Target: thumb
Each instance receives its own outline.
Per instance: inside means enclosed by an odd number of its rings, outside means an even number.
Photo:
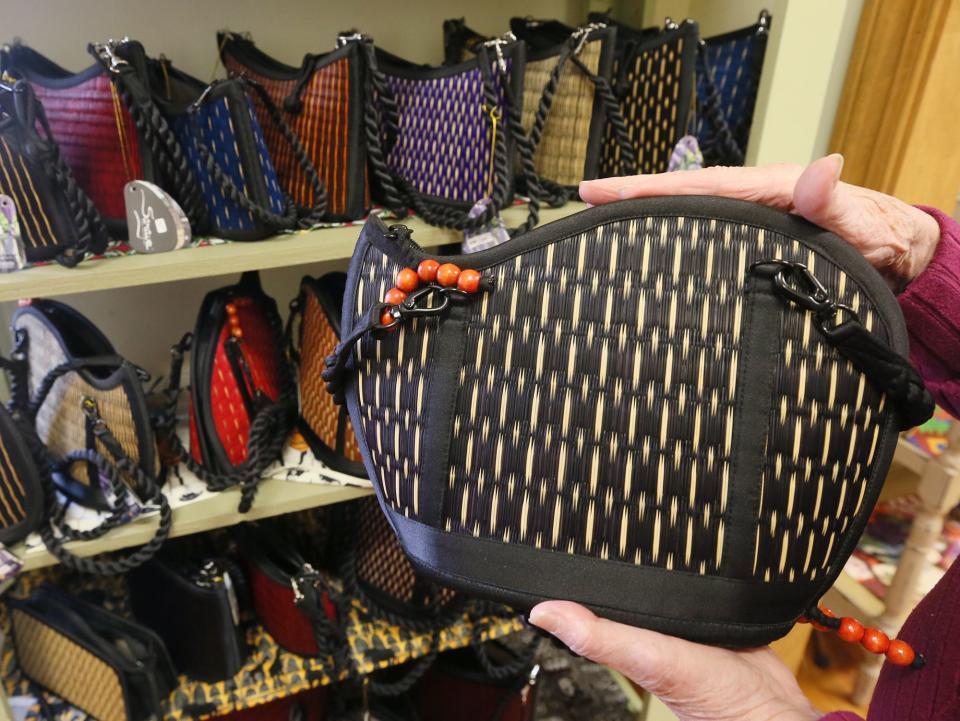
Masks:
[[[808,220],[827,229],[835,230],[840,222],[845,205],[844,200],[845,191],[839,180],[843,165],[843,156],[836,153],[817,160],[810,164],[801,174],[796,183],[793,193],[793,205],[796,212]]]

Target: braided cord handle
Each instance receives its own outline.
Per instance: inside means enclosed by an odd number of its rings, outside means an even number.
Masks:
[[[313,192],[314,206],[304,211],[297,224],[301,228],[310,228],[322,221],[327,211],[328,203],[327,193],[314,165],[309,158],[299,138],[286,121],[262,84],[246,76],[238,76],[250,87],[252,87],[266,109],[269,116],[273,122],[281,132],[289,145]]]

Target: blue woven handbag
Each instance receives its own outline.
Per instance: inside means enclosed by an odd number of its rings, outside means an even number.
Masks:
[[[306,156],[301,145],[261,86],[246,78],[238,77],[206,84],[174,68],[165,60],[150,60],[151,89],[156,103],[166,116],[200,185],[210,218],[209,233],[230,240],[259,240],[284,230],[311,226],[320,220],[326,209],[326,195],[315,169]],[[282,190],[251,100],[247,90],[258,93],[293,150],[314,190],[315,207],[299,208]]]
[[[750,133],[771,22],[771,15],[765,9],[760,15],[756,24],[704,40],[697,55],[697,89],[698,114],[696,133],[706,165],[743,165],[746,148]]]

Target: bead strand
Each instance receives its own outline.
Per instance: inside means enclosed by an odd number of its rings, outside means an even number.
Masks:
[[[479,271],[472,269],[461,270],[458,266],[452,263],[441,264],[434,259],[426,259],[420,262],[416,270],[408,267],[400,270],[395,278],[395,286],[385,294],[384,303],[394,306],[400,305],[414,291],[422,285],[436,284],[444,288],[454,288],[466,294],[476,294],[481,288],[482,275]],[[390,310],[384,310],[381,316],[381,323],[386,326],[392,324],[394,320]]]
[[[926,662],[924,656],[916,652],[908,642],[897,639],[891,639],[881,629],[865,626],[855,618],[847,617],[839,618],[827,607],[814,607],[797,620],[801,623],[809,623],[816,629],[822,631],[835,631],[842,640],[853,643],[860,643],[863,648],[872,653],[885,656],[890,663],[900,666],[909,666],[916,669],[922,668]]]

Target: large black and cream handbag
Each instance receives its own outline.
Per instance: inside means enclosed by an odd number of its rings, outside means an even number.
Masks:
[[[907,334],[896,300],[880,276],[842,239],[789,214],[752,204],[707,196],[632,200],[586,210],[495,248],[467,256],[434,257],[412,242],[409,229],[370,219],[356,247],[347,282],[341,341],[324,374],[330,391],[347,403],[368,473],[393,528],[417,568],[440,583],[524,609],[546,598],[583,602],[603,616],[698,641],[731,646],[761,645],[782,635],[833,583],[864,527],[892,458],[899,430],[925,420],[933,401],[906,360]]]

